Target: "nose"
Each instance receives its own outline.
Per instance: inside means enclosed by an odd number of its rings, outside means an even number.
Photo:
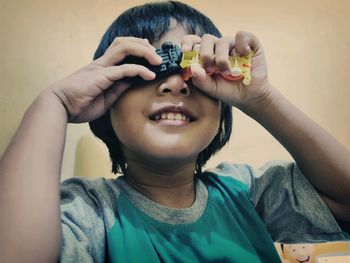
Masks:
[[[179,96],[189,96],[190,94],[190,89],[187,84],[183,79],[182,76],[177,74],[178,75],[172,75],[167,78],[165,82],[162,83],[158,88],[158,93],[161,95],[165,95],[169,94]]]

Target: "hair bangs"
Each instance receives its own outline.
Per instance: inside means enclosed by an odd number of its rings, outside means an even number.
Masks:
[[[172,25],[172,20],[176,22],[176,24],[184,27],[188,34],[194,34],[200,36],[207,34],[211,34],[220,37],[222,36],[220,32],[209,18],[205,16],[205,15],[183,3],[169,1],[167,2],[161,2],[151,3],[131,8],[123,13],[113,22],[104,35],[101,42],[94,55],[94,59],[96,59],[103,55],[116,37],[125,37],[129,36],[141,38],[146,38],[151,44],[157,41],[169,30]]]

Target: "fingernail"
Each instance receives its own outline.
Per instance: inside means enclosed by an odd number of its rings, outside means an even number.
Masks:
[[[200,44],[196,44],[193,46],[193,50],[197,52],[200,52]]]
[[[163,61],[163,60],[161,56],[157,55],[157,59],[161,64]]]
[[[189,46],[190,45],[184,44],[182,46],[182,51],[185,52],[189,52],[190,49]]]
[[[157,76],[156,75],[155,73],[151,71],[150,73],[149,71],[149,75],[151,79],[153,79]]]

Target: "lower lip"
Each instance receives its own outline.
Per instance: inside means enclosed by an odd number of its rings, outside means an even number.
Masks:
[[[307,259],[303,260],[300,261],[300,260],[297,261],[301,263],[305,262],[309,262],[310,257],[307,257]]]
[[[190,122],[182,120],[158,120],[156,121],[155,121],[158,125],[165,126],[180,127],[185,126],[190,124]]]

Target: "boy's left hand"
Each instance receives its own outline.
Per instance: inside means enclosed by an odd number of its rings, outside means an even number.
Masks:
[[[194,35],[188,35],[183,38],[181,45],[183,52],[187,52],[192,50],[195,44],[200,44],[200,56],[204,69],[199,65],[194,65],[191,67],[192,75],[192,81],[194,85],[212,97],[236,107],[241,108],[248,109],[256,106],[269,97],[271,86],[268,79],[267,68],[263,49],[258,39],[251,33],[240,31],[233,37],[225,37],[219,38],[215,36],[207,34],[201,37]],[[241,56],[247,55],[251,50],[254,52],[252,60],[251,73],[252,80],[250,84],[246,86],[241,81],[233,81],[227,80],[219,74],[207,75],[206,72],[213,72],[218,69],[224,74],[230,74],[229,56],[235,53]]]

